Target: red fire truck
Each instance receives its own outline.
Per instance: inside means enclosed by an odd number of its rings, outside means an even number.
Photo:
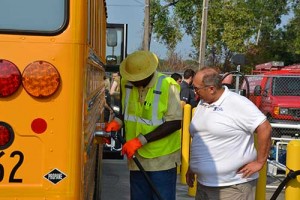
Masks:
[[[286,66],[281,62],[277,62],[273,61],[268,63],[257,65],[253,71],[253,76],[249,76],[248,78],[250,89],[250,93],[249,97],[268,118],[271,123],[290,124],[300,124],[300,65],[296,65]],[[276,133],[281,135],[288,133],[286,128],[283,133],[282,129],[278,129]],[[295,134],[295,130],[291,132]]]

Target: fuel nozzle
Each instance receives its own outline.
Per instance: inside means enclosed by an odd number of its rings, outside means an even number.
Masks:
[[[106,125],[104,129],[105,130],[99,130],[94,133],[96,137],[111,137],[115,138],[116,132],[120,130],[122,126],[123,123],[122,122],[120,119],[115,117],[115,118],[108,123]]]
[[[112,152],[113,151],[121,151],[122,148],[119,148],[116,142],[116,139],[117,141],[119,137],[121,138],[123,137],[119,136],[118,132],[121,128],[123,123],[122,122],[120,119],[115,117],[114,119],[109,122],[103,127],[99,130],[96,130],[94,133],[95,138],[98,143],[101,144],[105,144],[105,147],[110,148]]]
[[[107,124],[105,128],[106,133],[107,132],[118,131],[121,129],[123,123],[122,122],[119,118],[116,117],[108,123]]]

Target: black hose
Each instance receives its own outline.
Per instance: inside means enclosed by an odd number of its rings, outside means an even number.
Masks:
[[[246,83],[246,92],[245,96],[249,99],[250,91],[250,87],[249,82],[246,76],[242,73],[238,71],[231,71],[227,73],[222,77],[222,80],[224,80],[227,76],[231,74],[234,75],[238,74],[242,76],[244,79]]]
[[[163,200],[163,199],[157,189],[154,185],[150,178],[143,167],[139,161],[135,156],[134,154],[132,158],[140,170],[144,175],[144,176],[146,179],[148,183],[156,195],[159,200]],[[122,144],[123,146],[126,142],[123,137],[119,134],[117,132],[117,138]]]
[[[285,178],[280,184],[277,188],[273,195],[272,196],[270,200],[276,200],[279,195],[280,194],[282,190],[290,180],[295,179],[299,174],[300,176],[300,170],[295,171],[291,170],[290,171]]]

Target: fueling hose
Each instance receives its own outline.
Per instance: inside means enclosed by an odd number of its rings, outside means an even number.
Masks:
[[[298,175],[300,175],[300,170],[294,171],[292,170],[291,169],[285,178],[280,184],[272,196],[270,200],[276,200],[279,195],[280,194],[282,190],[289,181],[293,179],[297,178]]]
[[[137,156],[133,155],[133,158],[132,158],[137,166],[143,174],[151,188],[152,188],[153,191],[156,195],[159,200],[163,200],[163,199],[157,189],[154,185],[150,178],[143,167],[139,161],[136,157]],[[122,145],[124,145],[126,142],[122,136],[120,134],[116,133],[117,134],[117,138]]]
[[[126,142],[122,136],[118,133],[118,130],[120,130],[123,124],[122,120],[116,117],[114,117],[110,122],[106,124],[105,131],[96,131],[95,134],[96,136],[103,137],[111,137],[116,138],[123,146]],[[151,188],[156,195],[158,199],[159,200],[163,200],[157,189],[154,185],[149,176],[135,155],[133,155],[133,158],[132,158],[137,166],[143,174]]]

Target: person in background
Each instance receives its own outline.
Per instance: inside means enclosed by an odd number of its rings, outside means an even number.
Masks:
[[[120,90],[120,76],[119,72],[114,72],[116,73],[112,73],[112,82],[110,90],[110,95],[115,95],[115,93],[119,94]]]
[[[180,85],[181,88],[180,93],[180,100],[184,102],[186,104],[190,104],[192,108],[193,108],[197,106],[197,102],[195,92],[192,85],[193,78],[195,74],[195,71],[191,69],[187,69],[184,71],[183,78],[183,79]]]
[[[110,80],[107,76],[108,75],[104,75],[104,78],[105,90],[108,90],[109,93],[111,87]]]
[[[176,187],[177,171],[176,167],[181,161],[181,136],[180,132],[182,116],[182,111],[179,96],[180,87],[172,78],[156,71],[159,63],[156,55],[149,51],[136,51],[128,56],[120,65],[121,83],[122,101],[123,123],[125,127],[126,142],[123,146],[122,153],[127,155],[130,174],[130,190],[131,200],[152,200],[157,199],[149,184],[145,178],[143,173],[137,166],[132,158],[135,155],[143,167],[161,196],[165,200],[176,200]]]
[[[180,86],[180,84],[182,81],[182,76],[178,73],[173,73],[172,75],[171,73],[171,78],[173,78]]]
[[[231,91],[226,87],[222,87],[222,78],[217,70],[213,68],[204,67],[197,72],[193,80],[194,89],[201,99],[196,109],[190,125],[190,132],[192,139],[190,161],[190,165],[186,174],[186,180],[188,185],[192,187],[196,174],[197,180],[197,185],[196,200],[224,200],[232,199],[255,200],[256,181],[258,177],[258,173],[262,168],[266,162],[269,153],[271,141],[271,127],[265,115],[247,98]],[[254,133],[257,134],[258,147],[256,151],[254,144]]]
[[[109,91],[110,86],[110,82],[108,78],[105,75],[104,77],[105,90],[105,94],[104,111],[104,121],[107,122],[108,122],[114,113],[113,109],[111,107],[111,97]]]
[[[115,72],[113,73],[112,74],[112,80],[111,87],[109,92],[111,97],[111,105],[112,107],[120,109],[120,76],[119,72]],[[116,112],[117,116],[119,114],[117,110]]]

